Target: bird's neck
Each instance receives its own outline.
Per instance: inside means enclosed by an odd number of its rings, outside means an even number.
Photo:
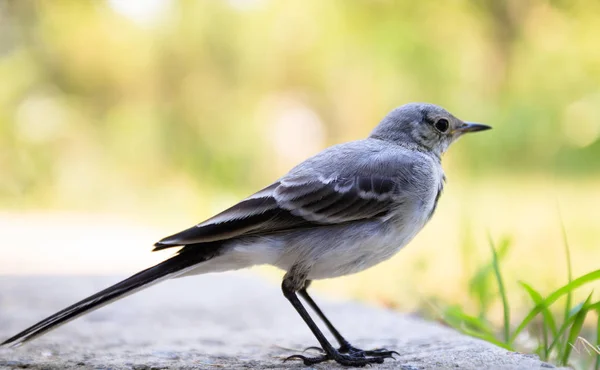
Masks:
[[[385,141],[392,144],[397,145],[409,150],[413,151],[417,151],[425,154],[432,157],[432,158],[441,163],[441,155],[443,154],[432,150],[424,145],[417,142],[410,137],[405,133],[399,132],[392,135],[387,134],[385,135],[380,135],[374,131],[368,138]]]

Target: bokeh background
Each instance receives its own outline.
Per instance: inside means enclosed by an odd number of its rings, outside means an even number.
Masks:
[[[457,0],[453,1],[233,0],[213,1],[113,0],[109,1],[0,1],[0,274],[128,274],[170,255],[172,251],[150,254],[151,244],[162,237],[197,223],[276,179],[304,158],[329,145],[364,137],[390,109],[413,100],[441,104],[459,117],[492,125],[494,130],[461,139],[443,159],[449,181],[434,218],[413,243],[393,259],[362,274],[318,283],[321,294],[356,298],[409,311],[435,310],[439,302],[476,307],[469,295],[468,279],[491,257],[487,238],[512,240],[501,265],[512,302],[529,302],[517,283],[521,279],[546,292],[567,282],[561,217],[569,239],[575,276],[599,268],[600,148],[600,2],[593,0]],[[262,267],[257,272],[272,277],[280,273]]]

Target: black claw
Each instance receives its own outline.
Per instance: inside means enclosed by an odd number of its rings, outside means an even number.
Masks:
[[[371,350],[363,350],[349,346],[351,347],[340,348],[340,353],[342,350],[355,356],[369,356],[374,357],[391,358],[396,359],[392,356],[395,354],[399,356],[401,355],[396,351],[391,351],[384,348]]]
[[[392,358],[396,359],[392,356],[395,355],[400,356],[400,354],[396,351],[392,351],[385,349],[375,349],[377,350],[373,350],[363,351],[365,355],[370,356],[382,356],[388,358]]]
[[[293,360],[297,359],[303,361],[304,365],[309,366],[323,362],[328,360],[332,358],[326,355],[319,357],[308,357],[301,355],[292,355],[283,360],[284,363],[288,361],[289,360]]]
[[[302,360],[306,365],[306,361],[309,359],[307,357],[300,355],[293,355],[288,357],[283,360],[284,363],[290,360],[294,360],[297,359]]]
[[[322,348],[315,346],[311,346],[306,348],[303,350],[303,353],[309,351],[309,350],[313,350],[317,351],[321,353],[325,353],[325,352]]]

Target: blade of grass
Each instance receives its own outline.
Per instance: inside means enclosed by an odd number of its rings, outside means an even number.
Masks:
[[[494,337],[493,333],[480,332],[469,328],[462,324],[465,323],[447,322],[450,326],[459,331],[467,335],[483,340],[510,351],[514,351],[514,348],[508,344],[498,340]]]
[[[562,338],[575,319],[577,315],[584,306],[584,302],[581,302],[573,307],[569,313],[567,319],[562,324],[558,331],[557,335],[554,340],[549,347],[549,353],[556,347],[558,348],[558,359],[562,358],[564,347],[569,344],[563,343]],[[600,308],[600,302],[596,302],[587,306],[588,311],[598,309]]]
[[[583,337],[579,336],[576,340],[581,343],[583,347],[589,355],[594,355],[595,359],[599,354],[600,356],[600,350],[595,345],[591,343]],[[588,368],[592,368],[591,366]],[[593,358],[592,361],[594,360]]]
[[[536,352],[540,357],[544,361],[548,360],[549,354],[548,327],[547,320],[546,316],[547,308],[542,311],[544,317],[544,321],[542,324],[542,340],[538,339],[538,343],[541,343],[536,350]],[[524,287],[529,294],[535,305],[536,305],[544,301],[541,295],[531,287],[525,283],[521,282],[521,286]]]
[[[479,317],[484,318],[489,310],[489,307],[495,298],[492,287],[489,285],[493,284],[492,275],[494,271],[493,266],[493,261],[490,261],[479,268],[477,271],[469,281],[469,293],[479,302]],[[510,239],[504,238],[497,249],[498,260],[501,261],[507,254],[510,244]]]
[[[548,307],[544,306],[543,305],[542,312],[545,321],[545,325],[547,325],[551,332],[552,336],[557,336],[557,330],[556,323],[552,314]],[[524,282],[518,282],[528,293],[536,305],[543,303],[544,300],[541,294],[533,288],[528,284]]]
[[[567,337],[567,339],[561,360],[561,365],[566,366],[568,362],[573,347],[576,343],[578,337],[588,312],[589,312],[589,304],[592,297],[593,291],[583,304],[581,309],[579,311],[575,316]]]
[[[462,216],[461,221],[462,227],[460,228],[461,232],[461,256],[462,262],[461,262],[463,277],[464,281],[470,286],[473,277],[477,275],[474,269],[477,264],[473,257],[476,256],[476,247],[470,222],[468,217]]]
[[[515,351],[515,349],[509,344],[502,341],[497,340],[494,336],[485,335],[468,329],[466,328],[455,328],[466,334],[473,337],[484,340],[497,346],[505,349],[509,351]]]
[[[550,330],[553,341],[557,336],[557,330],[555,321],[553,316],[548,307],[544,307],[542,311],[543,319],[543,323],[542,327],[543,335],[543,360],[548,360],[550,353],[549,346],[548,329]],[[539,292],[538,292],[529,285],[523,282],[520,282],[520,285],[527,291],[535,305],[541,304],[543,302],[543,298]]]
[[[565,248],[565,255],[567,267],[568,283],[572,283],[572,269],[570,249],[567,236],[566,229],[564,225],[564,221],[559,207],[558,212],[559,218],[563,240],[563,244]],[[568,314],[571,309],[572,299],[572,290],[567,293],[566,299],[564,315],[564,320],[566,320]]]
[[[548,307],[558,299],[569,292],[582,286],[592,281],[600,279],[600,270],[596,270],[574,280],[570,283],[558,289],[552,293],[541,303],[535,306],[522,321],[517,328],[512,334],[509,343],[512,344],[516,338],[532,320],[536,315],[543,311],[544,307]]]
[[[504,342],[508,344],[510,340],[510,310],[502,277],[499,266],[498,257],[495,246],[490,234],[488,232],[488,239],[492,251],[493,263],[493,267],[498,286],[499,292],[502,300],[504,315],[504,328],[503,332],[504,336]]]
[[[581,336],[577,338],[577,340],[583,343],[588,351],[588,353],[595,352],[593,353],[600,354],[600,349],[598,349],[598,348],[583,337],[581,337]]]
[[[460,307],[454,306],[445,310],[441,318],[448,324],[452,326],[460,325],[469,325],[472,329],[486,334],[493,335],[494,331],[493,329],[484,319],[466,314]]]
[[[600,349],[600,310],[596,309],[597,316],[596,335],[596,349]],[[595,363],[595,370],[600,370],[600,352],[597,352]]]

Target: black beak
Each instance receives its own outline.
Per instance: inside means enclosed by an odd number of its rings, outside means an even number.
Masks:
[[[491,126],[480,124],[478,123],[464,122],[463,125],[456,129],[455,131],[461,133],[461,134],[488,130],[492,128]]]

